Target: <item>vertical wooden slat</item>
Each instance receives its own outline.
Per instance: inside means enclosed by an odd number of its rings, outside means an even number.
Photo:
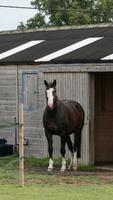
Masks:
[[[14,123],[15,118],[16,114],[16,68],[15,66],[11,66],[10,69],[6,66],[1,66],[0,71],[0,123]],[[5,138],[8,142],[8,144],[14,144],[15,138],[15,129],[16,128],[12,127],[11,128],[0,130],[0,136],[1,138]]]
[[[23,104],[20,104],[19,109],[19,185],[23,187],[24,185],[24,119],[23,108]]]

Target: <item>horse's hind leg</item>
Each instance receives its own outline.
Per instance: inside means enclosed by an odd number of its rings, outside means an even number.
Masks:
[[[80,131],[77,137],[77,158],[80,158],[81,156],[81,131]]]
[[[71,160],[69,165],[68,170],[70,170],[73,162],[73,155],[74,157],[73,150],[73,145],[71,139],[69,135],[67,135],[66,138],[67,145],[71,153]]]
[[[48,148],[49,158],[49,162],[48,171],[52,171],[53,169],[53,162],[54,164],[52,156],[53,152],[53,147],[52,142],[53,144],[52,139],[52,135],[48,132],[44,133],[46,134],[46,136],[48,144]]]
[[[78,158],[82,157],[81,156],[81,131],[80,131],[74,134],[74,151],[73,164],[73,170],[76,171],[78,167]]]

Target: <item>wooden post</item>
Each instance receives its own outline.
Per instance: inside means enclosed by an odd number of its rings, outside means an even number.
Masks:
[[[19,185],[23,187],[24,185],[24,117],[23,108],[23,104],[20,104],[19,107]]]

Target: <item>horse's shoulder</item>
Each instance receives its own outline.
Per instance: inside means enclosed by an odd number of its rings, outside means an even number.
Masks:
[[[78,102],[77,101],[64,99],[62,102],[64,106],[63,106],[65,111],[72,112],[70,111],[75,112],[84,112],[82,107],[80,103]]]
[[[73,100],[64,99],[63,101],[62,99],[62,103],[66,106],[77,106],[79,103]]]

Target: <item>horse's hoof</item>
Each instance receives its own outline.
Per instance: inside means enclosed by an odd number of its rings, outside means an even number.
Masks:
[[[61,167],[60,172],[65,172],[66,170],[66,168],[62,168]]]
[[[78,170],[78,166],[74,166],[73,169],[74,173],[75,172]]]
[[[51,172],[53,171],[53,168],[47,168],[49,169],[46,171]]]
[[[66,172],[66,168],[65,170],[60,170],[59,172],[61,176],[64,176]]]
[[[61,169],[60,172],[65,172],[67,170],[65,169]]]

